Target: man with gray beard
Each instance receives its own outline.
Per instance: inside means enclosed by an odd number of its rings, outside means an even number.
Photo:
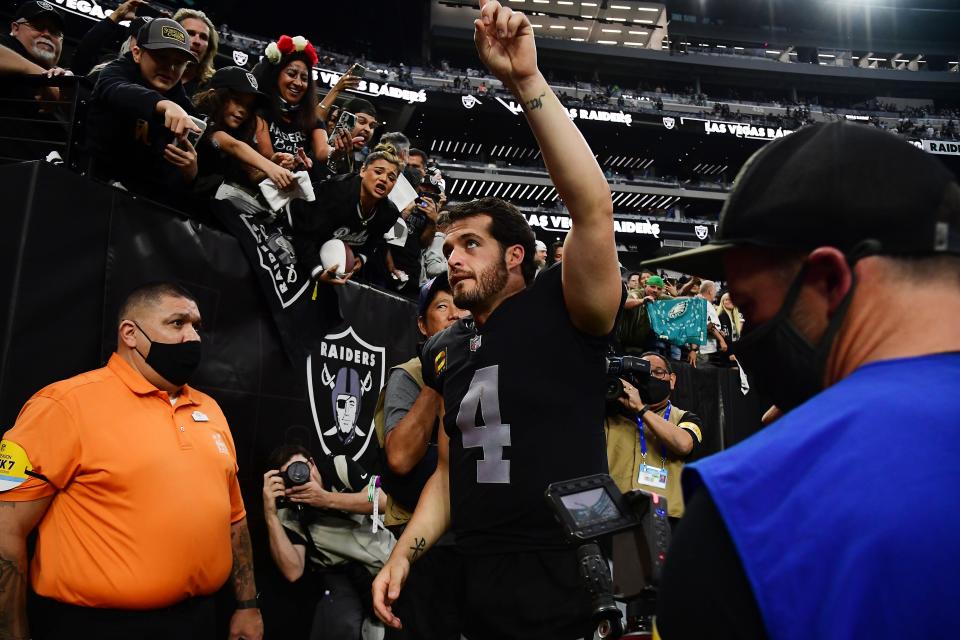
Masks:
[[[0,44],[25,59],[22,62],[10,57],[6,51],[2,59],[2,70],[16,74],[19,71],[26,74],[47,72],[47,75],[60,75],[67,72],[57,67],[61,54],[64,35],[64,22],[61,15],[52,4],[43,0],[31,0],[20,5],[11,24],[10,34],[0,37]]]

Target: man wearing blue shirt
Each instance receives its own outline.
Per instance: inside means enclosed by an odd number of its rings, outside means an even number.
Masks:
[[[715,243],[646,264],[708,275],[724,275],[749,328],[733,348],[753,384],[776,404],[777,420],[738,446],[687,467],[683,479],[688,508],[666,559],[657,623],[662,638],[855,638],[959,637],[960,621],[953,608],[960,592],[953,570],[960,565],[960,419],[954,405],[960,382],[960,190],[954,176],[933,157],[887,133],[862,125],[836,123],[806,127],[765,147],[747,162],[723,211]],[[698,602],[698,616],[687,615],[689,601]]]

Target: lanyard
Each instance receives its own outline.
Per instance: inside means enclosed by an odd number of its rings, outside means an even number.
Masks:
[[[645,465],[646,454],[647,450],[644,425],[642,420],[638,415],[636,418],[639,434],[642,462]],[[665,445],[661,442],[660,452],[661,456],[661,468],[664,468],[665,464],[665,458],[666,454]],[[668,402],[666,409],[663,416],[663,419],[669,421],[669,419],[672,407],[672,403]]]

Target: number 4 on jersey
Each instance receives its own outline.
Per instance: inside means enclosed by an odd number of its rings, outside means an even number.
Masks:
[[[463,448],[482,447],[483,457],[477,463],[477,482],[510,484],[510,460],[503,460],[503,447],[511,445],[510,424],[502,424],[498,393],[498,373],[499,365],[478,369],[474,374],[467,392],[461,402],[456,423],[462,434]],[[483,425],[477,425],[478,407],[482,417]]]

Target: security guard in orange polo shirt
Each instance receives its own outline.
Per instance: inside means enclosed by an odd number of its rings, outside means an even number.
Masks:
[[[216,401],[186,384],[200,362],[199,309],[192,295],[175,284],[163,283],[142,286],[129,295],[119,312],[118,347],[106,366],[50,385],[31,397],[0,444],[0,609],[0,638],[209,638],[216,623],[211,595],[231,577],[238,603],[230,625],[230,639],[261,640],[264,628],[257,603],[250,540],[237,478],[236,454],[229,427]],[[25,611],[28,569],[25,538],[37,526],[38,538],[28,577],[39,597],[39,613],[28,626]]]

